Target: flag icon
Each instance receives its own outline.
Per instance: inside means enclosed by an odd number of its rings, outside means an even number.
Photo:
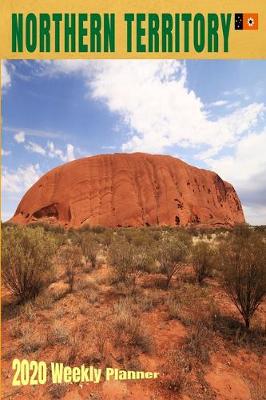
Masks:
[[[235,30],[258,30],[258,14],[256,13],[239,13],[235,14]]]

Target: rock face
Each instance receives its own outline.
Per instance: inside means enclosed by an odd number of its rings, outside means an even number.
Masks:
[[[245,221],[240,201],[233,187],[228,183],[222,180],[216,173],[191,166],[180,160],[170,156],[152,155],[140,153],[133,154],[118,154],[94,156],[73,161],[52,170],[39,179],[28,191],[22,199],[11,222],[25,224],[37,221],[78,228],[85,224],[112,227],[161,225],[182,226],[196,225],[215,226],[231,226]]]

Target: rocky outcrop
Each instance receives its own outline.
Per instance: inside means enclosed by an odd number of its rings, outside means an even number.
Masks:
[[[101,155],[76,160],[55,168],[43,176],[28,191],[22,199],[11,222],[25,224],[38,221],[78,228],[85,224],[111,227],[163,225],[180,226],[200,225],[211,226],[231,226],[245,221],[240,201],[232,185],[222,180],[216,173],[191,166],[180,160],[170,156],[135,153],[133,154],[123,154]]]

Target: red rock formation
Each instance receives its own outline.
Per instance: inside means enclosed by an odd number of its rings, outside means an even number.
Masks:
[[[80,227],[85,224],[113,227],[124,226],[175,225],[186,226],[191,224],[213,226],[225,225],[229,226],[244,222],[244,217],[240,201],[233,187],[228,183],[222,180],[216,173],[191,166],[180,160],[169,156],[153,155],[137,153],[127,154],[99,155],[73,161],[52,170],[46,174],[35,183],[23,197],[11,222],[26,224],[38,221],[60,224],[66,227]]]

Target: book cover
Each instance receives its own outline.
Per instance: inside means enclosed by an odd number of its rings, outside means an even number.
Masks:
[[[230,0],[193,2],[188,0],[143,1],[62,0],[2,0],[0,5],[1,111],[1,393],[2,399],[129,400],[262,400],[266,398],[266,181],[266,75],[266,6],[264,1]]]

